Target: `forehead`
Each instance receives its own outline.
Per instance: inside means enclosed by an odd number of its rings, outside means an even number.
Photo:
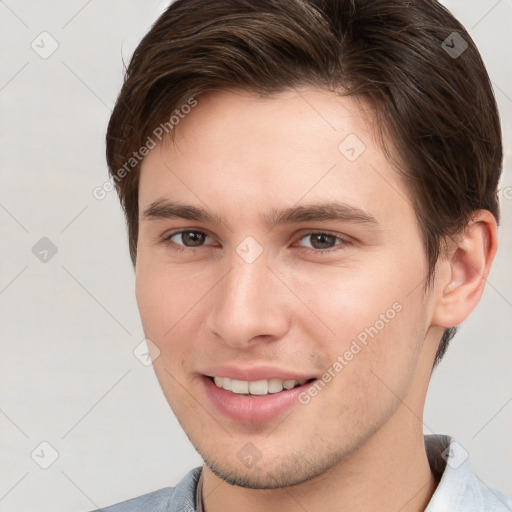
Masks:
[[[283,208],[318,200],[341,201],[374,213],[375,217],[385,219],[399,210],[413,212],[404,184],[382,151],[377,136],[374,111],[360,99],[337,96],[331,92],[314,89],[286,91],[263,98],[253,94],[229,91],[218,91],[199,96],[197,106],[181,118],[174,130],[174,141],[165,140],[152,149],[142,163],[139,196],[140,212],[156,201],[167,199],[205,207],[226,216],[262,218],[265,210]]]

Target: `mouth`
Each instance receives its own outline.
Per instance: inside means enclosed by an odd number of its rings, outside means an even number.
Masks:
[[[274,378],[249,381],[234,379],[226,377],[207,376],[217,387],[238,395],[246,395],[261,396],[279,393],[285,390],[290,390],[313,382],[315,378],[296,380],[291,379],[285,380]]]
[[[208,401],[213,407],[216,412],[227,418],[240,424],[263,424],[283,416],[287,411],[300,404],[299,398],[317,378],[295,380],[274,378],[248,381],[225,377],[207,375],[203,375],[202,381],[205,394]]]

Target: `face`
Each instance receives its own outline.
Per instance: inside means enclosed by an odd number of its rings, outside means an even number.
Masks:
[[[154,344],[154,367],[165,396],[188,437],[214,473],[229,482],[252,488],[272,488],[301,483],[336,467],[391,423],[400,428],[399,397],[421,410],[421,392],[435,351],[425,352],[424,347],[433,308],[423,294],[427,264],[414,212],[406,189],[377,142],[370,108],[356,100],[309,88],[300,93],[288,91],[263,99],[254,95],[222,91],[200,96],[196,107],[176,126],[175,141],[158,144],[143,161],[139,189],[140,219],[136,268],[136,294],[146,337]]]

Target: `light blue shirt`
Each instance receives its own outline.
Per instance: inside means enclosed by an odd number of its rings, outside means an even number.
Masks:
[[[499,512],[512,511],[512,500],[500,492],[489,487],[477,477],[470,463],[467,453],[461,445],[450,436],[442,435],[425,435],[425,443],[428,459],[433,472],[441,476],[438,486],[424,512]],[[202,467],[197,467],[185,475],[175,487],[164,488],[94,512],[197,512],[201,509],[196,506],[196,498],[197,486],[201,475]]]

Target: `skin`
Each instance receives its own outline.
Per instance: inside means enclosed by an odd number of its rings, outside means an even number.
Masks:
[[[478,304],[497,246],[496,220],[488,211],[478,211],[464,233],[449,242],[449,250],[437,264],[435,286],[424,295],[427,262],[412,203],[404,183],[382,152],[374,130],[372,111],[361,101],[317,89],[285,91],[264,99],[249,93],[219,91],[198,97],[198,104],[175,129],[175,140],[157,145],[143,161],[139,189],[140,224],[136,270],[136,294],[145,334],[161,351],[153,364],[163,392],[187,435],[205,461],[203,497],[206,512],[295,510],[408,512],[424,510],[437,486],[424,451],[422,414],[433,361],[444,327],[460,324]],[[260,424],[239,423],[219,413],[203,391],[201,371],[208,366],[231,362],[247,365],[265,363],[321,378],[364,328],[371,326],[397,301],[403,308],[307,405],[295,404],[288,414]],[[333,220],[282,224],[269,229],[259,218],[274,209],[327,201],[345,202],[371,213],[379,225]],[[205,223],[179,218],[144,218],[143,212],[157,200],[178,201],[208,209],[222,217],[223,223]],[[355,134],[367,147],[357,160],[350,162],[337,147],[349,133]],[[235,249],[249,235],[264,249],[253,263],[245,262]],[[250,441],[262,455],[253,467],[246,467],[236,454]],[[166,244],[162,239],[185,229],[206,234],[198,244],[177,234]],[[308,234],[325,231],[336,236],[319,245]],[[313,254],[313,248],[325,251],[323,255]],[[191,252],[179,252],[187,243]]]

